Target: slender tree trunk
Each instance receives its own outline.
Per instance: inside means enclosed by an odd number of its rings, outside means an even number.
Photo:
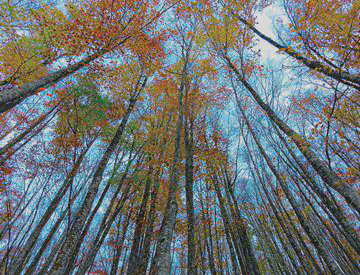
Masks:
[[[159,181],[160,167],[154,178],[154,183],[151,195],[151,201],[149,213],[148,218],[148,223],[149,223],[146,229],[143,245],[142,253],[139,260],[138,264],[136,268],[136,274],[146,274],[146,272],[149,261],[150,256],[151,240],[154,228],[155,218],[156,220],[156,215],[155,211],[159,188]]]
[[[188,250],[187,257],[187,274],[192,275],[197,274],[196,257],[195,231],[195,218],[194,214],[193,193],[193,169],[194,171],[193,162],[193,144],[194,140],[193,133],[193,121],[191,120],[189,126],[188,114],[185,125],[184,141],[185,145],[185,153],[186,157],[185,164],[185,181],[186,201],[187,223],[187,246]],[[186,100],[186,110],[188,105],[188,100]]]
[[[212,238],[212,234],[210,220],[208,219],[206,214],[202,196],[200,195],[200,204],[201,208],[202,218],[203,229],[205,237],[205,244],[208,256],[209,265],[210,271],[212,275],[216,275],[217,274],[216,269],[214,255]]]
[[[42,131],[55,116],[59,110],[60,109],[54,113],[53,113],[51,117],[44,123],[34,131],[33,132],[25,141],[14,149],[10,150],[10,149],[26,137],[34,128],[31,127],[26,130],[21,134],[4,147],[0,149],[0,151],[4,151],[2,152],[4,153],[0,152],[0,166],[2,165],[8,160],[17,152],[33,139],[34,137]]]
[[[171,171],[167,203],[160,231],[158,243],[152,267],[150,272],[151,274],[166,275],[170,274],[171,260],[170,256],[171,252],[171,243],[173,234],[173,230],[175,226],[178,207],[176,198],[177,188],[178,190],[179,174],[178,165],[180,161],[181,143],[180,143],[182,128],[183,130],[183,96],[186,83],[187,80],[188,64],[190,56],[191,42],[187,49],[182,72],[181,76],[181,80],[178,97],[178,119],[176,129],[175,140],[174,144],[175,148],[174,156],[172,164]]]
[[[19,104],[25,99],[33,95],[37,92],[42,88],[47,88],[57,83],[62,80],[68,76],[73,74],[110,51],[116,46],[120,46],[126,42],[131,36],[127,36],[117,43],[113,43],[118,39],[113,39],[112,43],[115,45],[106,47],[85,58],[74,64],[67,67],[51,73],[48,75],[34,81],[23,84],[21,87],[16,87],[5,91],[0,94],[0,114],[5,112],[9,110]]]
[[[130,192],[131,187],[129,184],[128,186],[124,192],[121,199],[117,204],[114,211],[110,216],[111,217],[105,217],[102,221],[106,221],[100,229],[97,234],[94,241],[90,251],[89,252],[86,257],[86,262],[85,260],[81,266],[80,266],[78,270],[77,275],[85,275],[88,269],[90,268],[94,261],[97,254],[107,235],[110,229],[112,224],[119,213],[122,210],[125,203],[128,198],[129,190]],[[70,273],[65,273],[68,274]]]
[[[315,153],[311,150],[309,142],[293,130],[283,121],[278,117],[268,104],[266,104],[252,87],[245,79],[227,56],[225,56],[228,65],[235,74],[239,80],[251,94],[260,107],[263,109],[268,116],[295,144],[300,151],[326,184],[335,190],[344,197],[344,198],[359,214],[360,210],[360,196],[358,192],[347,183],[339,178],[334,172],[330,170],[326,164],[317,157]],[[236,91],[235,96],[237,97]]]
[[[130,99],[130,103],[114,137],[104,153],[96,169],[94,176],[84,200],[79,210],[75,215],[73,224],[67,235],[65,242],[59,253],[51,270],[51,274],[56,275],[62,275],[66,273],[68,264],[72,258],[76,257],[72,252],[74,251],[81,236],[82,230],[97,194],[100,184],[102,180],[104,171],[111,156],[120,141],[121,138],[137,99],[139,91],[136,91],[137,95]],[[146,77],[144,81],[141,85],[140,92],[146,83]],[[140,85],[141,78],[137,84]]]
[[[86,154],[92,145],[95,140],[93,140],[91,144],[86,148],[76,161],[72,169],[68,175],[64,182],[49,205],[46,211],[37,225],[29,237],[23,249],[14,261],[10,266],[9,275],[14,275],[20,274],[24,265],[28,262],[30,254],[35,245],[38,240],[40,235],[54,212],[61,201],[67,190],[73,181],[78,170]]]
[[[145,234],[143,244],[142,254],[140,256],[139,263],[136,269],[136,274],[146,274],[147,269],[150,258],[150,251],[153,231],[154,229],[154,225],[156,217],[156,207],[158,195],[159,187],[159,181],[161,177],[161,166],[160,164],[154,176],[154,182],[152,191],[151,196],[151,201],[150,208],[148,216],[148,223]],[[165,147],[167,142],[167,138],[163,139],[160,147],[159,160],[163,160],[165,152]],[[167,132],[168,131],[172,117],[172,112],[171,112],[165,128]]]
[[[336,202],[330,199],[319,187],[312,175],[311,176],[304,166],[298,159],[289,146],[286,141],[279,132],[277,128],[274,128],[278,136],[287,149],[287,150],[295,161],[296,164],[300,167],[301,171],[298,171],[299,174],[303,179],[306,183],[309,183],[310,188],[314,191],[329,210],[332,215],[333,215],[344,230],[344,235],[347,240],[357,253],[359,254],[360,249],[359,247],[360,243],[359,238],[357,233],[352,226],[351,226],[346,218],[342,209],[336,205]],[[290,161],[288,157],[286,158]]]
[[[28,127],[25,130],[15,137],[10,140],[7,144],[0,148],[0,156],[2,156],[13,147],[20,142],[30,133],[38,126],[50,116],[50,114],[54,112],[58,106],[59,105],[56,105],[38,118]],[[0,160],[0,163],[4,163],[3,156]],[[55,115],[57,112],[56,110]],[[45,125],[47,124],[46,122]]]
[[[238,256],[239,260],[241,263],[241,268],[243,271],[244,267],[244,263],[242,262],[241,255],[239,249],[236,244],[232,242],[233,237],[234,233],[231,228],[231,223],[227,211],[225,207],[225,203],[221,193],[218,180],[215,174],[216,172],[210,163],[210,169],[213,173],[214,175],[212,178],[213,183],[219,203],[219,205],[221,216],[223,220],[225,234],[228,245],[231,260],[234,274],[240,274],[240,268],[239,268],[237,259],[236,255]]]
[[[310,69],[318,71],[325,75],[334,79],[340,82],[353,87],[360,91],[360,78],[358,75],[354,75],[344,72],[338,72],[329,67],[326,67],[319,62],[310,60],[301,55],[300,53],[296,52],[292,49],[285,45],[282,45],[262,33],[256,28],[248,22],[239,16],[235,15],[238,19],[248,27],[261,38],[266,41],[270,44],[278,49],[283,51],[290,56],[295,59],[301,62]]]
[[[303,228],[322,257],[333,274],[344,274],[343,272],[337,265],[332,258],[322,246],[319,241],[312,228],[308,224],[297,204],[293,198],[286,184],[281,177],[260,143],[243,110],[240,108],[242,114],[246,124],[261,154],[264,158],[267,164],[281,186],[295,213],[299,221]]]
[[[61,223],[66,216],[66,210],[63,211],[63,212],[50,231],[50,232],[42,244],[40,248],[37,252],[35,256],[27,270],[26,269],[25,274],[33,274],[39,261],[40,261],[41,257],[50,243],[50,242],[57,231]],[[80,188],[74,195],[71,199],[70,203],[72,204],[76,199],[82,190]]]
[[[121,239],[116,243],[116,250],[113,261],[112,262],[110,273],[110,275],[117,275],[118,266],[119,264],[121,255],[123,250],[123,246],[126,236],[127,231],[130,223],[130,218],[132,213],[132,209],[129,209],[128,212],[129,212],[126,218],[125,224],[123,224],[122,229]]]
[[[288,228],[281,217],[278,211],[278,209],[274,204],[271,198],[270,199],[270,194],[262,178],[256,165],[257,165],[251,155],[251,152],[246,140],[245,141],[245,145],[247,149],[250,159],[253,164],[255,172],[261,185],[263,190],[272,210],[275,215],[276,219],[282,230],[285,234],[290,243],[291,246],[294,250],[296,255],[300,261],[300,263],[303,259],[303,255],[291,232],[286,228]],[[316,261],[312,258],[313,259],[313,263],[315,270],[315,272],[321,272],[321,270]],[[284,241],[282,236],[278,230],[276,223],[274,226],[278,234],[280,242],[283,243]],[[297,270],[293,257],[289,253],[289,257],[291,260],[291,264],[295,265],[294,266],[294,269]],[[303,265],[306,266],[305,262]],[[283,246],[286,247],[286,245]],[[276,246],[276,241],[275,244]]]
[[[149,171],[147,177],[145,188],[142,201],[140,207],[140,208],[137,214],[135,229],[134,233],[133,242],[130,253],[128,264],[127,274],[136,274],[136,267],[139,262],[140,242],[141,238],[143,234],[144,220],[145,214],[146,212],[147,202],[150,195],[150,191],[152,180],[152,167],[149,167]]]
[[[76,72],[82,68],[86,65],[97,59],[97,58],[105,53],[105,51],[100,51],[66,68],[59,70],[32,82],[26,83],[18,88],[16,87],[5,91],[0,94],[0,114],[7,111],[12,108],[19,104],[25,99],[33,95],[41,88],[47,88],[55,84],[63,79],[68,76]]]
[[[120,179],[117,183],[117,187],[113,195],[99,226],[95,239],[93,240],[93,244],[89,252],[87,253],[86,260],[78,269],[77,274],[85,274],[93,262],[92,262],[96,255],[97,251],[97,245],[102,236],[107,229],[111,219],[115,220],[116,216],[114,209],[114,206],[116,210],[116,203],[117,199],[125,180],[127,176],[131,165],[137,154],[133,157],[129,157],[125,170],[122,175]],[[127,195],[130,190],[129,184],[123,192],[121,200],[125,200]],[[79,242],[77,248],[79,250],[81,246],[81,242]],[[83,237],[87,230],[86,228],[82,232]],[[121,207],[124,202],[120,201],[120,204],[118,203]],[[67,270],[71,273],[71,268]]]

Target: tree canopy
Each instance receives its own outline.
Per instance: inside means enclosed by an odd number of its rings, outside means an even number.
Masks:
[[[360,120],[359,110],[360,72],[359,1],[348,0],[88,0],[8,0],[0,3],[0,272],[7,275],[34,274],[75,275],[96,274],[190,274],[359,274],[360,239],[359,234],[360,194]]]

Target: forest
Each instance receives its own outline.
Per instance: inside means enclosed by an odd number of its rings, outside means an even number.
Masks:
[[[0,275],[107,275],[178,275],[342,274],[360,274],[360,1],[351,0],[0,0]]]

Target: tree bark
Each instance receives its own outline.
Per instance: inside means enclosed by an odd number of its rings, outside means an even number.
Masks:
[[[194,141],[193,132],[193,122],[189,116],[189,112],[188,107],[189,105],[188,98],[186,95],[186,118],[184,138],[185,148],[185,183],[186,201],[187,223],[187,246],[188,250],[187,257],[187,274],[192,275],[197,274],[196,257],[195,230],[195,225],[193,189],[194,174],[193,153],[193,145]]]
[[[178,119],[176,127],[175,141],[174,145],[175,149],[173,161],[172,163],[169,187],[167,203],[160,231],[158,243],[153,263],[150,274],[166,275],[170,274],[171,262],[170,256],[171,244],[173,234],[173,230],[175,226],[178,207],[176,198],[177,188],[178,190],[179,175],[178,166],[180,162],[181,143],[180,143],[182,128],[183,130],[183,97],[185,86],[187,79],[188,66],[190,55],[191,45],[191,41],[187,49],[182,71],[178,97]]]
[[[132,274],[136,275],[136,268],[138,263],[139,263],[140,243],[141,238],[143,234],[144,222],[145,214],[146,212],[147,202],[150,195],[150,191],[152,180],[152,167],[149,167],[149,171],[147,177],[148,177],[146,181],[143,197],[140,207],[140,208],[137,214],[135,229],[133,237],[133,241],[128,262],[128,265],[127,274]]]

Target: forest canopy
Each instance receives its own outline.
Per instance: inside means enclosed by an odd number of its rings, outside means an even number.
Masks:
[[[5,0],[0,5],[0,273],[6,275],[49,274],[53,275],[118,274],[213,274],[359,274],[360,233],[360,117],[359,113],[360,85],[360,1],[351,0]]]

